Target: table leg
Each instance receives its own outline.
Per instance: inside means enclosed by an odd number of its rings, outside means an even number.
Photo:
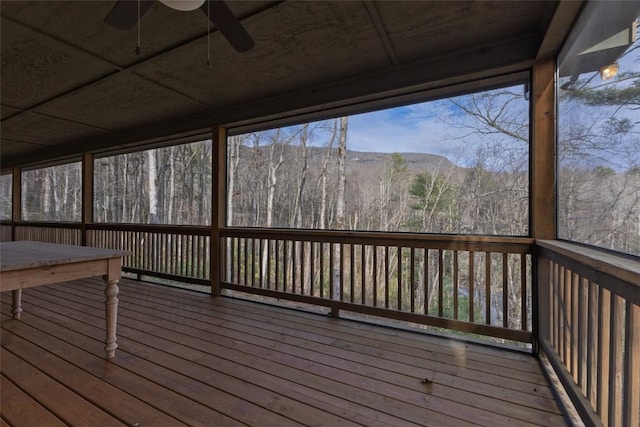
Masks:
[[[12,313],[12,317],[15,319],[19,319],[22,311],[21,296],[22,289],[17,289],[12,291],[13,306]]]
[[[105,291],[106,300],[105,301],[106,325],[106,334],[105,349],[108,359],[115,357],[115,352],[118,346],[116,342],[117,337],[116,336],[118,297],[119,290],[118,285],[118,280],[105,280],[107,285]]]

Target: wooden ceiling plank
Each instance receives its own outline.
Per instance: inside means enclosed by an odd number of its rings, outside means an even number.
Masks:
[[[329,104],[345,103],[356,98],[375,94],[379,96],[423,89],[428,82],[444,87],[455,82],[460,82],[526,70],[531,67],[536,46],[534,36],[472,51],[464,51],[399,66],[357,77],[280,95],[241,105],[199,112],[172,120],[166,120],[161,123],[151,123],[141,126],[134,126],[84,141],[72,141],[49,155],[64,156],[71,155],[74,144],[82,144],[86,151],[103,150],[108,146],[132,144],[179,133],[208,128],[214,125],[227,125],[250,119],[257,121],[259,117],[273,117],[301,109],[312,108],[325,109]],[[18,163],[25,160],[17,157],[8,160]],[[30,160],[45,160],[31,157]]]
[[[207,37],[207,32],[199,34],[195,37],[171,46],[153,55],[146,57],[141,61],[135,63],[128,66],[122,67],[102,56],[48,33],[11,18],[5,15],[1,15],[3,19],[20,26],[39,35],[58,45],[63,49],[68,49],[88,56],[114,68],[114,71],[97,77],[86,83],[53,96],[21,110],[24,113],[42,107],[55,100],[62,99],[68,96],[90,89],[95,85],[124,72],[128,72],[137,77],[173,93],[205,106],[209,105],[203,101],[175,88],[142,74],[135,72],[136,68],[143,66],[146,62],[151,61],[193,44],[198,41]],[[240,20],[246,19],[259,14],[281,4],[283,2],[271,2],[250,13],[246,14]],[[63,119],[63,117],[57,117]]]

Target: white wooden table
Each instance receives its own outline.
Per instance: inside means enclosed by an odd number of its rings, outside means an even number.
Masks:
[[[120,280],[122,257],[130,254],[124,251],[89,247],[26,241],[0,242],[0,291],[13,291],[13,307],[12,314],[14,319],[19,319],[22,311],[21,302],[21,289],[97,276],[102,276],[106,284],[105,293],[106,338],[105,347],[107,358],[113,358],[117,347],[116,338],[118,295],[119,290],[117,284]]]

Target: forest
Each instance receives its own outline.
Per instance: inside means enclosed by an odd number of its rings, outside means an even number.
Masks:
[[[522,85],[424,103],[422,107],[436,111],[447,135],[437,143],[450,149],[439,155],[425,151],[393,152],[395,141],[385,141],[387,151],[354,151],[350,144],[349,116],[229,137],[227,145],[227,219],[229,226],[260,227],[527,236],[529,223],[529,111]],[[572,92],[560,91],[558,155],[558,237],[640,255],[640,144],[639,139],[640,71],[621,74],[614,83]],[[94,222],[209,225],[210,221],[212,164],[210,140],[95,159]],[[80,221],[80,162],[23,171],[22,220]],[[10,219],[11,175],[0,175],[1,218]]]

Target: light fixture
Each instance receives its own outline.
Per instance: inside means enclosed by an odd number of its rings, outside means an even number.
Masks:
[[[613,63],[602,67],[599,71],[600,75],[603,80],[607,80],[612,78],[617,75],[618,71],[619,71],[619,67],[618,63]]]
[[[200,8],[204,4],[205,0],[158,0],[162,3],[168,7],[180,11],[191,11]]]

